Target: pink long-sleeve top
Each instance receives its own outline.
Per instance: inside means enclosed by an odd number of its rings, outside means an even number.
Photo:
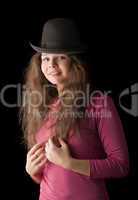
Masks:
[[[39,200],[107,200],[109,199],[105,183],[105,179],[112,178],[117,178],[125,176],[128,174],[129,165],[128,154],[127,146],[121,121],[113,101],[111,97],[101,96],[103,97],[94,98],[88,105],[86,109],[86,113],[85,118],[81,120],[80,127],[80,136],[76,134],[70,134],[68,141],[66,141],[70,150],[71,156],[77,159],[83,159],[89,160],[90,166],[90,176],[80,174],[71,170],[66,169],[49,162],[46,165],[43,172],[43,177],[40,186],[40,193]],[[54,120],[49,118],[43,125],[40,129],[37,134],[37,141],[40,142],[47,141],[49,137],[54,133],[49,128]],[[51,109],[56,112],[60,104],[60,100],[58,99],[52,104]],[[73,128],[70,132],[73,133]]]

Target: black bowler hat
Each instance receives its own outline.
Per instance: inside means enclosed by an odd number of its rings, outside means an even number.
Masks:
[[[83,42],[82,44],[79,31],[77,28],[76,24],[72,20],[64,18],[54,18],[56,19],[51,19],[49,20],[45,23],[43,28],[42,35],[41,43],[40,47],[30,44],[32,48],[38,52],[43,53],[43,52],[48,53],[58,53],[75,54],[82,53],[86,52],[87,48],[87,47]]]

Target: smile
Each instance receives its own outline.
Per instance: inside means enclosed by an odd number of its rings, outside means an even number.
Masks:
[[[56,73],[51,73],[50,75],[54,76],[55,75],[59,75],[59,72],[54,72]]]

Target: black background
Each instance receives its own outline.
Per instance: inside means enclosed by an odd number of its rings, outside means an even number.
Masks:
[[[1,19],[2,32],[1,41],[1,69],[0,73],[1,79],[1,89],[8,84],[17,84],[22,82],[23,73],[28,63],[30,58],[34,52],[29,45],[30,41],[36,44],[40,41],[42,28],[45,21],[55,17],[65,17],[74,19],[81,31],[83,37],[89,46],[90,61],[92,68],[92,77],[95,84],[100,88],[106,90],[111,90],[112,94],[123,124],[127,140],[130,158],[130,172],[128,177],[116,180],[110,180],[108,186],[110,198],[114,200],[119,199],[134,199],[134,195],[136,194],[136,183],[137,129],[137,118],[125,112],[119,105],[119,94],[125,89],[138,82],[138,78],[136,70],[137,65],[136,58],[136,13],[134,7],[136,6],[116,5],[108,5],[103,8],[102,5],[96,8],[92,5],[90,6],[81,2],[76,6],[70,2],[64,2],[61,6],[57,7],[53,1],[53,5],[47,4],[47,5],[36,2],[30,6],[26,4],[11,5],[11,9],[7,10],[5,5]],[[25,172],[25,166],[26,152],[24,147],[21,142],[22,133],[18,121],[18,107],[14,108],[8,108],[1,104],[1,130],[2,164],[1,177],[3,177],[1,182],[3,186],[2,189],[5,196],[3,199],[11,199],[26,199],[33,200],[38,199],[38,187],[29,177]],[[16,89],[11,89],[6,92],[5,97],[8,102],[16,103],[17,96]],[[126,100],[126,105],[129,106],[129,99]]]

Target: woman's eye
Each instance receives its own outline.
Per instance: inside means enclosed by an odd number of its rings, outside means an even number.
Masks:
[[[64,56],[60,56],[61,61],[62,60],[66,60],[66,57]]]
[[[42,57],[42,61],[49,61],[49,58],[48,57],[44,57],[43,59]]]

